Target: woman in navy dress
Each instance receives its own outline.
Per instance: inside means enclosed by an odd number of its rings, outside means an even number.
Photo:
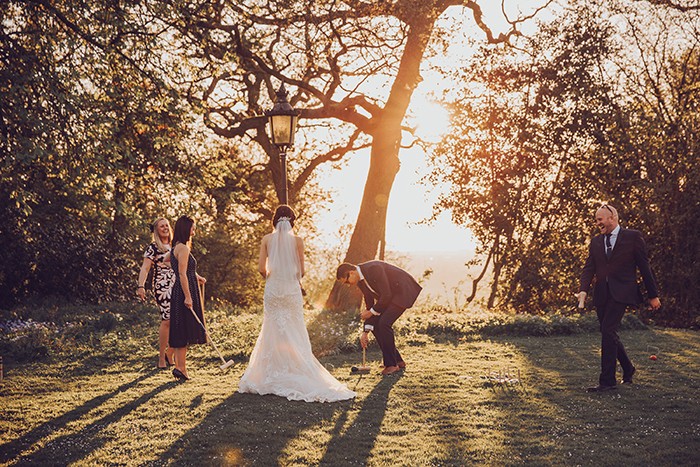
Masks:
[[[197,322],[192,313],[193,310],[204,324],[205,323],[202,311],[202,297],[200,297],[198,283],[202,284],[207,281],[196,273],[196,261],[191,254],[191,240],[195,233],[195,221],[187,216],[182,216],[176,221],[171,256],[171,265],[176,274],[171,300],[169,346],[175,350],[175,367],[172,375],[181,380],[189,379],[186,367],[186,354],[188,346],[194,344],[203,344],[207,342],[206,334],[202,326]]]

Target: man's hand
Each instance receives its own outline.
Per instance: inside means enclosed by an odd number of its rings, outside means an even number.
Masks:
[[[661,307],[661,303],[658,297],[657,297],[649,300],[649,303],[652,309],[655,310],[659,309]]]
[[[578,308],[584,308],[585,300],[587,296],[587,292],[583,291],[582,291],[577,294],[574,295],[578,298]]]
[[[366,320],[372,317],[373,315],[370,310],[365,310],[360,313],[360,317],[362,320]]]
[[[368,333],[366,332],[362,332],[360,336],[360,343],[362,348],[365,349],[367,348],[369,341]]]

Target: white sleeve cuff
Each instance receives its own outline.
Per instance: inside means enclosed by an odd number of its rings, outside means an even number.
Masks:
[[[373,315],[378,316],[380,315],[380,313],[375,311],[374,308],[372,308],[369,310]]]
[[[374,326],[370,324],[365,324],[364,326],[364,330],[367,331],[372,331],[374,328]]]

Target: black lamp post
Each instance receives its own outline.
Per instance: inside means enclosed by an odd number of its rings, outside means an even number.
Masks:
[[[282,204],[288,204],[287,174],[286,151],[294,144],[294,136],[300,111],[293,108],[287,100],[288,94],[283,82],[276,94],[277,98],[273,108],[265,113],[269,120],[271,131],[272,142],[277,146],[280,152],[281,167],[283,178],[283,191]]]

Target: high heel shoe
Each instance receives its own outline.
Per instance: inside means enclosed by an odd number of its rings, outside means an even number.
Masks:
[[[168,358],[167,353],[165,356],[166,366],[170,366],[174,364],[174,363],[170,361],[169,356]]]
[[[188,380],[190,379],[178,369],[176,367],[172,372],[173,376],[178,379],[184,381]]]

